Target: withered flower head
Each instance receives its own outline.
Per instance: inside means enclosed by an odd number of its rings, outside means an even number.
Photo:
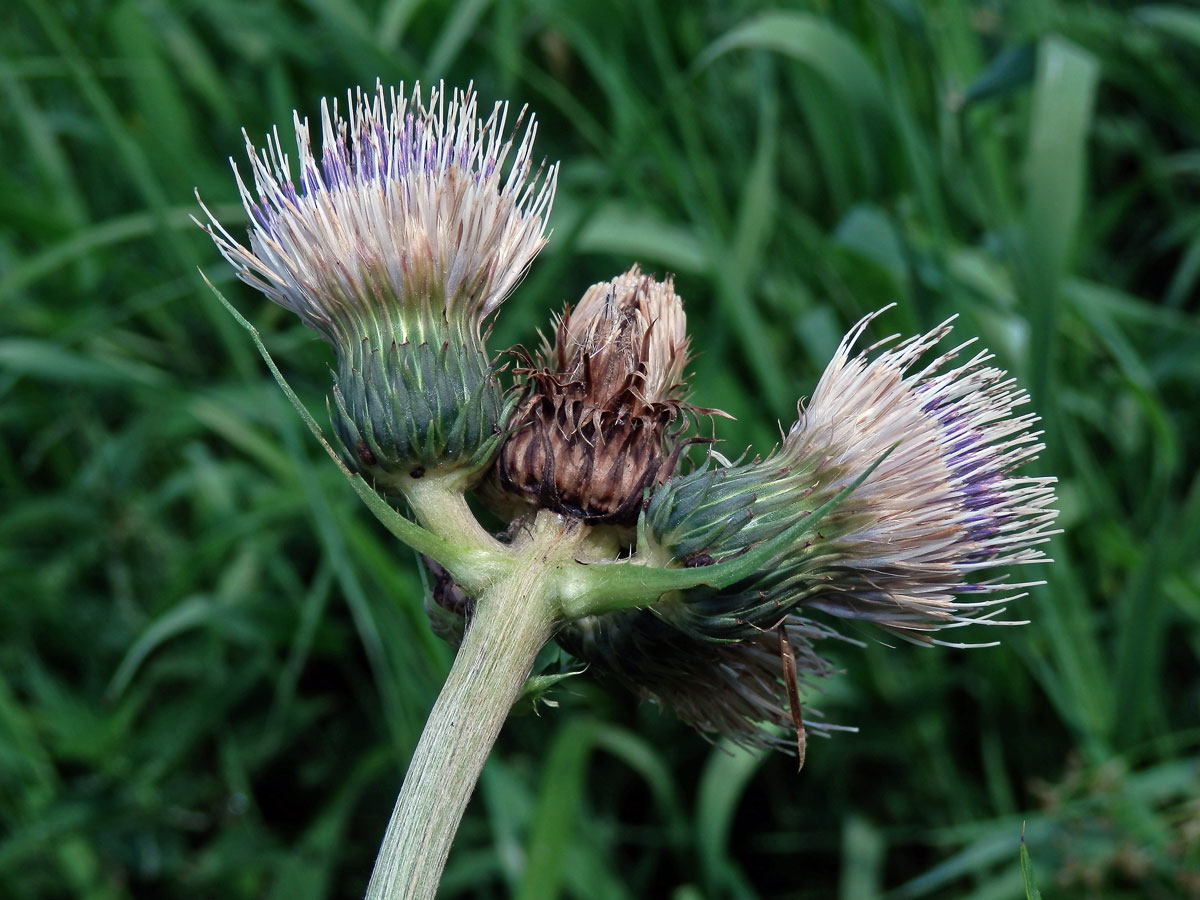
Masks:
[[[738,641],[719,642],[689,635],[643,608],[584,618],[566,624],[557,636],[558,644],[584,662],[602,680],[622,686],[644,701],[655,703],[674,713],[681,721],[712,738],[722,736],[741,746],[794,749],[807,731],[826,738],[831,732],[855,729],[825,722],[817,710],[805,709],[802,725],[795,720],[800,708],[784,701],[787,677],[798,686],[811,687],[836,671],[818,652],[814,644],[822,639],[846,640],[830,628],[794,615],[779,627]],[[786,669],[785,656],[791,656],[790,670]]]
[[[526,394],[511,423],[512,433],[501,450],[496,471],[501,486],[531,503],[592,522],[628,523],[636,520],[644,490],[673,465],[673,456],[682,445],[678,435],[686,427],[683,372],[689,356],[685,314],[670,279],[658,282],[635,267],[612,281],[591,286],[576,307],[558,318],[553,345],[546,343],[528,375]]]

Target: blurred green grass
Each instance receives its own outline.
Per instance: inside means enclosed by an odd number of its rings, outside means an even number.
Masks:
[[[445,79],[536,110],[541,152],[564,163],[552,243],[498,320],[493,347],[531,341],[552,310],[633,262],[675,275],[694,324],[696,400],[738,415],[722,432],[729,450],[770,447],[850,322],[896,300],[876,333],[924,331],[952,313],[1030,388],[1050,445],[1038,468],[1061,476],[1062,527],[1041,587],[1014,609],[1033,624],[1004,632],[1002,648],[972,651],[848,647],[819,705],[828,717],[863,729],[811,747],[806,765],[711,747],[669,718],[577,677],[555,693],[561,706],[509,723],[450,858],[443,896],[545,898],[1013,898],[1025,895],[1018,855],[1021,827],[1046,897],[1200,897],[1200,434],[1200,12],[1183,5],[839,1],[775,8],[750,3],[344,0],[21,2],[0,12],[0,893],[14,897],[360,897],[399,779],[450,657],[425,626],[414,560],[377,527],[308,437],[241,334],[199,282],[201,266],[261,329],[297,388],[320,417],[330,356],[296,321],[237,284],[190,219],[194,186],[232,226],[242,221],[227,163],[252,138],[358,83]]]

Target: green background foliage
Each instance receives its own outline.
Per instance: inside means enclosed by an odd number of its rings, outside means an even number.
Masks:
[[[693,398],[738,416],[721,427],[725,451],[769,450],[852,321],[895,300],[872,334],[922,332],[954,313],[1032,393],[1050,445],[1035,470],[1061,476],[1061,527],[1041,586],[1012,610],[1033,624],[1003,632],[1001,648],[968,651],[885,646],[876,634],[836,652],[844,672],[812,699],[828,718],[862,730],[811,744],[802,774],[787,756],[730,752],[583,675],[556,688],[558,706],[512,720],[485,772],[449,863],[444,898],[846,898],[1017,898],[1025,893],[1018,853],[1022,829],[1046,897],[1200,897],[1200,438],[1195,408],[1200,397],[1200,15],[1194,7],[1083,3],[839,0],[772,9],[750,2],[555,3],[550,0],[16,0],[0,14],[0,895],[16,898],[350,898],[360,896],[407,759],[452,655],[428,630],[415,561],[368,516],[273,384],[248,340],[200,283],[200,266],[256,324],[306,402],[322,417],[331,353],[289,315],[240,285],[191,221],[193,186],[235,230],[243,220],[226,159],[278,122],[286,145],[292,108],[315,116],[319,97],[376,81],[475,82],[485,103],[504,97],[538,112],[540,152],[563,163],[552,242],[500,316],[491,347],[534,341],[550,312],[633,262],[677,276],[697,345]]]

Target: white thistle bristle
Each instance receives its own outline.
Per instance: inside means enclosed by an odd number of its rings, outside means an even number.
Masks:
[[[431,91],[426,105],[418,84],[406,100],[403,87],[386,92],[379,82],[373,95],[359,89],[347,95],[348,119],[340,117],[337,102],[321,101],[321,158],[315,154],[308,121],[294,114],[298,161],[297,182],[276,128],[260,152],[246,135],[252,190],[234,163],[239,193],[250,220],[250,248],[238,243],[201,202],[209,222],[202,225],[243,280],[299,316],[337,346],[369,337],[384,347],[394,339],[404,340],[414,320],[468,322],[478,334],[484,320],[503,302],[546,241],[545,223],[555,194],[558,165],[534,169],[531,150],[537,129],[534,117],[521,110],[515,131],[526,121],[524,134],[514,148],[515,133],[506,137],[507,103],[496,103],[486,121],[478,117],[476,92],[455,90],[448,103],[443,84]]]
[[[951,332],[951,319],[929,332],[873,354],[893,337],[854,355],[853,348],[877,313],[863,319],[847,334],[821,378],[806,409],[785,438],[783,455],[797,458],[823,454],[823,470],[840,472],[835,489],[850,483],[865,469],[888,454],[837,511],[838,519],[854,523],[836,538],[836,566],[849,580],[839,579],[803,604],[842,617],[869,620],[918,641],[931,642],[925,631],[962,624],[1017,624],[992,618],[1004,610],[987,608],[1016,599],[1011,591],[1041,583],[1006,584],[1001,580],[973,581],[974,572],[1046,561],[1037,546],[1049,540],[1055,518],[1053,477],[1015,477],[1011,470],[1032,460],[1043,449],[1034,414],[1012,415],[1029,398],[1004,371],[986,364],[993,358],[983,350],[956,367],[949,366],[972,342],[963,343],[918,367],[919,361]],[[1003,591],[1006,596],[968,603],[958,599]]]

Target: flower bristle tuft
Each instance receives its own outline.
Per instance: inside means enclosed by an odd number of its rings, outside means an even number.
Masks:
[[[298,178],[275,130],[260,153],[245,134],[253,191],[233,163],[240,195],[250,221],[250,248],[241,245],[204,206],[209,222],[204,226],[240,278],[298,316],[338,348],[367,337],[420,343],[432,337],[443,320],[478,335],[483,322],[500,306],[546,241],[545,222],[554,198],[558,165],[534,167],[532,145],[537,132],[536,118],[521,111],[514,134],[505,136],[510,105],[497,101],[486,120],[479,118],[476,92],[455,90],[448,103],[444,85],[434,88],[424,102],[419,83],[407,98],[403,86],[386,90],[380,81],[372,94],[359,89],[347,95],[348,118],[341,118],[337,101],[321,100],[321,151],[315,152],[308,120],[293,114],[298,154]]]

